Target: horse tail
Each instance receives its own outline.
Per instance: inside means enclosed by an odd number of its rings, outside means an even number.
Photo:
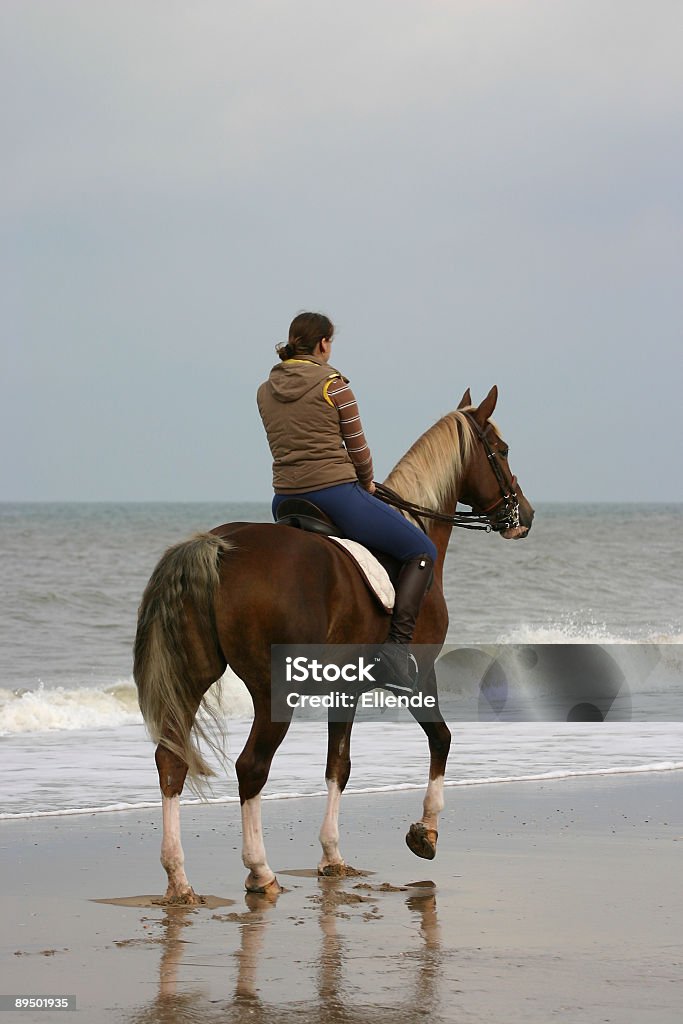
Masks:
[[[220,582],[219,569],[221,556],[232,548],[230,543],[212,534],[200,533],[166,551],[156,567],[144,592],[139,610],[134,652],[134,678],[137,686],[140,709],[152,740],[175,753],[187,765],[190,784],[198,790],[202,778],[215,774],[200,752],[199,741],[203,740],[219,757],[223,757],[222,734],[217,709],[209,705],[204,694],[200,695],[192,688],[187,630],[188,610],[192,614],[193,635],[201,639],[209,665],[218,657],[224,661],[219,645],[215,614],[215,594]]]

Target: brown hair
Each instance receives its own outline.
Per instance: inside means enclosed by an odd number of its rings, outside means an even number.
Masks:
[[[312,354],[317,345],[325,338],[332,340],[334,333],[334,325],[328,317],[321,313],[309,312],[302,312],[295,317],[290,325],[287,343],[276,346],[276,350],[280,359],[285,360],[299,356]]]

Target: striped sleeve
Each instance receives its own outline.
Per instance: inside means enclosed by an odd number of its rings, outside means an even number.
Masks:
[[[334,379],[326,385],[325,393],[327,398],[336,408],[339,414],[341,432],[343,441],[347,451],[354,465],[359,482],[366,488],[373,480],[373,466],[371,453],[365,438],[355,397],[347,382],[342,377]]]

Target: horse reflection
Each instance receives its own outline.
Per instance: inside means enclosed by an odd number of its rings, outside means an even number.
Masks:
[[[391,1024],[399,1018],[404,1021],[440,1018],[441,941],[434,890],[405,888],[387,894],[369,885],[359,893],[345,888],[343,880],[325,879],[307,901],[315,904],[321,942],[314,962],[306,966],[306,974],[314,980],[316,994],[313,999],[277,1002],[277,980],[266,976],[270,958],[266,953],[266,935],[277,918],[273,913],[279,895],[245,894],[246,913],[225,915],[238,923],[239,946],[233,953],[237,966],[232,999],[208,999],[205,990],[196,985],[185,989],[180,977],[181,967],[193,967],[184,961],[188,945],[181,936],[197,912],[191,908],[170,908],[162,920],[163,934],[157,998],[131,1015],[128,1024],[237,1024],[247,1018],[255,1024],[287,1024],[312,1019],[324,1024]],[[373,917],[382,918],[382,901],[400,899],[408,912],[400,926],[406,930],[406,948],[394,947],[383,959],[379,949],[375,960],[369,951],[364,952],[352,934],[364,918],[370,923]],[[379,987],[373,981],[371,992],[363,992],[363,972],[355,968],[361,966],[386,976]],[[391,977],[395,963],[399,968],[402,985],[399,1001]],[[277,974],[288,968],[287,953],[277,955]],[[222,969],[230,955],[224,955],[209,966]],[[299,951],[291,948],[292,966],[295,970]],[[273,984],[266,999],[260,993],[270,980]],[[394,993],[391,1005],[383,1000],[386,991]],[[308,912],[302,919],[303,929],[311,923]],[[422,942],[415,945],[416,934]]]
[[[266,931],[270,923],[269,914],[276,903],[278,894],[255,894],[246,892],[245,901],[251,916],[240,923],[240,947],[235,954],[238,965],[238,972],[235,987],[235,999],[237,1003],[241,1000],[258,1002],[258,970],[265,940]]]

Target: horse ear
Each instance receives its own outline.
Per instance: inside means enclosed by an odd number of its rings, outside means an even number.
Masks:
[[[461,409],[468,406],[472,406],[472,403],[469,386],[463,395],[456,409]]]
[[[498,392],[495,384],[486,397],[481,403],[474,414],[475,418],[482,428],[493,413],[497,402]]]

